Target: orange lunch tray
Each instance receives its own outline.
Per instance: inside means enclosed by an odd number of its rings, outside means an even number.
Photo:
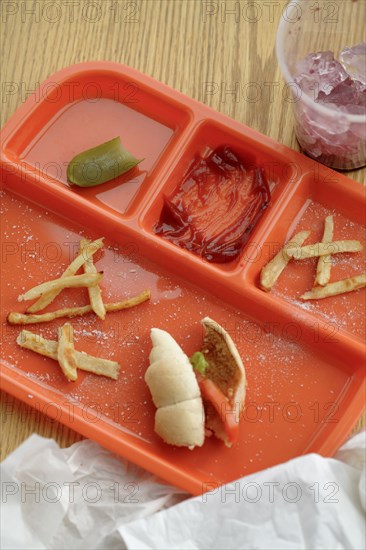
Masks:
[[[298,298],[313,285],[316,260],[289,263],[269,294],[258,288],[260,270],[298,229],[311,229],[310,243],[321,239],[325,215],[334,214],[334,239],[360,239],[365,246],[365,187],[130,68],[109,62],[89,62],[67,68],[48,78],[4,126],[1,145],[2,201],[2,358],[1,377],[3,389],[84,435],[193,494],[199,494],[249,474],[311,451],[330,456],[346,438],[363,410],[365,390],[365,289],[308,303]],[[200,320],[208,315],[217,321],[233,336],[246,368],[248,385],[238,441],[230,449],[213,437],[192,451],[167,445],[154,433],[154,407],[144,379],[151,347],[150,328],[168,329],[189,356],[201,346],[203,333]],[[238,259],[226,264],[209,263],[153,233],[153,227],[160,217],[164,195],[178,187],[194,157],[226,144],[244,158],[264,168],[272,193],[271,201]],[[37,284],[58,277],[75,256],[81,236],[92,239],[105,236],[104,250],[95,257],[96,267],[104,272],[102,290],[106,302],[130,297],[150,287],[151,300],[133,308],[108,314],[104,322],[92,314],[71,319],[76,349],[121,362],[121,370],[117,381],[80,371],[76,382],[68,382],[55,361],[18,346],[15,341],[22,327],[7,324],[9,311],[24,311],[28,304],[16,301],[19,294]],[[118,136],[129,152],[144,160],[130,177],[122,176],[95,188],[78,188],[67,185],[66,166],[75,154]],[[332,281],[362,273],[365,252],[337,255],[333,260]],[[69,289],[61,292],[47,310],[89,303],[86,289]],[[24,327],[53,340],[65,318]]]

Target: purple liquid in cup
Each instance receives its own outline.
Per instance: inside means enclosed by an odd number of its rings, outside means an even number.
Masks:
[[[295,104],[296,132],[297,138],[304,152],[313,158],[329,166],[340,169],[352,169],[366,164],[366,44],[362,43],[352,47],[344,47],[337,61],[331,51],[322,51],[310,54],[296,63],[294,80],[300,89],[299,99]],[[301,101],[301,94],[307,94],[317,105],[323,105],[329,109],[329,113],[314,108],[310,102]],[[346,115],[365,115],[365,122],[356,121]]]

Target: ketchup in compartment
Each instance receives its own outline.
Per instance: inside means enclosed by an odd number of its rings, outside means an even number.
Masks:
[[[249,238],[250,234],[270,200],[270,192],[264,172],[260,167],[246,166],[244,161],[226,145],[214,150],[206,157],[197,156],[182,183],[171,196],[164,196],[164,205],[159,221],[154,228],[154,232],[175,244],[200,256],[209,262],[224,263],[234,260],[240,253]]]

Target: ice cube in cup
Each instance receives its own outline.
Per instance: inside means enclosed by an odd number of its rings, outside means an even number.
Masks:
[[[340,56],[340,61],[345,69],[353,81],[357,81],[361,85],[362,89],[366,89],[366,43],[360,43],[355,46],[351,47],[346,47],[341,51]]]
[[[366,165],[366,97],[365,72],[366,46],[364,42],[364,22],[366,18],[366,2],[335,2],[337,17],[325,24],[323,18],[314,11],[313,3],[302,0],[289,3],[281,18],[278,29],[276,46],[277,56],[283,76],[293,92],[293,105],[296,137],[304,153],[330,167],[341,170],[352,170]]]

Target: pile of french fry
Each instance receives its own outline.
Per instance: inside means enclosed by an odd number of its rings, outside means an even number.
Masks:
[[[27,308],[26,313],[10,312],[8,316],[8,323],[15,325],[23,325],[48,322],[63,317],[71,318],[93,312],[104,321],[107,312],[118,311],[136,306],[150,299],[150,290],[146,289],[138,295],[122,301],[109,303],[103,302],[101,289],[99,285],[103,276],[103,272],[98,272],[93,261],[93,256],[103,245],[103,237],[92,242],[86,239],[82,239],[79,244],[78,254],[59,278],[39,284],[18,297],[18,301],[37,300]],[[26,330],[21,331],[16,342],[21,346],[53,359],[57,360],[63,372],[68,380],[73,381],[77,379],[77,369],[87,371],[117,379],[120,366],[117,362],[95,357],[75,350],[73,342],[73,326],[69,323],[65,323],[58,331],[58,341],[47,340],[38,335]],[[87,287],[90,304],[77,307],[69,307],[45,313],[38,313],[52,303],[64,288]],[[80,268],[84,269],[82,274],[76,274]]]
[[[331,273],[331,257],[335,254],[349,252],[353,253],[361,251],[363,247],[360,241],[356,240],[345,240],[333,241],[334,225],[333,215],[325,218],[322,241],[317,243],[303,246],[303,244],[310,235],[310,231],[302,231],[294,235],[276,255],[271,261],[262,268],[260,276],[260,285],[263,290],[270,291],[291,259],[296,261],[308,258],[318,258],[316,273],[313,288],[301,296],[301,299],[306,300],[321,299],[353,291],[362,288],[366,286],[366,273],[365,273],[330,283]]]
[[[117,380],[120,367],[120,363],[97,357],[75,350],[73,344],[73,328],[69,323],[65,323],[59,330],[59,341],[49,340],[27,330],[22,330],[17,339],[17,343],[22,347],[58,361],[61,368],[68,380],[73,381],[77,380],[77,369],[108,377]]]

